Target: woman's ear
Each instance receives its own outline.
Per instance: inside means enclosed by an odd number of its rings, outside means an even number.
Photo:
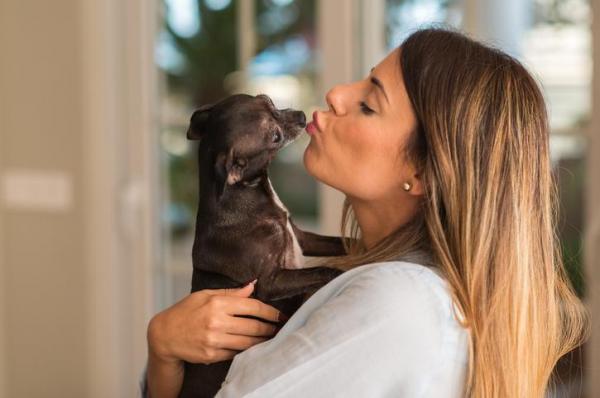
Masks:
[[[410,189],[407,193],[412,195],[419,196],[424,194],[423,184],[422,183],[419,174],[413,174],[413,178],[409,181],[408,181],[411,185]]]
[[[400,183],[400,188],[406,193],[410,195],[416,196],[420,196],[424,194],[424,189],[423,184],[421,180],[421,176],[412,162],[406,162],[403,167],[406,171],[406,174],[402,176]],[[407,182],[410,186],[408,190],[407,190],[405,185]]]

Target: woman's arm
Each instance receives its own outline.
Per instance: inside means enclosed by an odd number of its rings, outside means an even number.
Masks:
[[[143,398],[151,398],[155,397],[166,398],[177,397],[181,389],[184,373],[184,365],[182,360],[174,357],[167,357],[165,352],[162,356],[156,351],[160,349],[165,350],[161,345],[161,333],[164,333],[164,326],[160,324],[163,320],[160,313],[149,322],[147,338],[148,342],[148,359],[145,378],[146,386],[146,394]]]
[[[254,285],[251,283],[241,288],[235,289],[207,289],[190,294],[174,305],[154,316],[149,324],[147,333],[148,351],[146,397],[176,397],[179,393],[183,382],[184,362],[209,364],[233,358],[237,353],[266,340],[275,333],[276,327],[269,323],[254,319],[241,318],[235,315],[248,315],[275,322],[279,320],[279,310],[256,299],[248,297],[252,293]]]
[[[147,368],[147,393],[146,398],[162,397],[166,398],[177,397],[180,391],[183,382],[184,370],[183,362],[178,360],[174,361],[170,361],[160,357],[150,352],[149,353]]]

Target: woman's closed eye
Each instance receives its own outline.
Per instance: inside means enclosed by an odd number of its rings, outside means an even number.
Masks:
[[[375,112],[370,108],[367,105],[364,101],[361,101],[360,104],[361,111],[366,115],[370,115]]]

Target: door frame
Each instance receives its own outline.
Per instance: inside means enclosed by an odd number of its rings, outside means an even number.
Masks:
[[[85,0],[80,3],[83,130],[84,208],[88,209],[84,216],[88,298],[88,392],[88,397],[133,396],[138,394],[138,381],[146,361],[146,327],[155,307],[153,277],[162,257],[159,210],[161,172],[157,141],[158,117],[158,77],[154,59],[154,44],[159,18],[159,2],[155,0],[103,1]]]

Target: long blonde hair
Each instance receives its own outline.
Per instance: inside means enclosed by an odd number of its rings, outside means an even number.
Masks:
[[[564,270],[556,228],[558,213],[558,190],[550,164],[548,118],[543,96],[536,82],[519,61],[496,48],[473,40],[463,33],[449,28],[433,28],[415,30],[400,46],[398,63],[417,121],[417,126],[405,148],[399,148],[399,156],[404,156],[416,165],[425,191],[420,209],[410,221],[368,250],[362,245],[359,228],[348,199],[344,203],[340,234],[346,237],[347,256],[321,259],[320,263],[346,270],[363,264],[399,258],[416,250],[431,253],[433,262],[447,279],[455,304],[464,316],[462,326],[470,330],[469,365],[464,395],[470,397],[543,397],[553,381],[552,372],[559,358],[582,344],[590,334],[590,315],[574,292]]]

